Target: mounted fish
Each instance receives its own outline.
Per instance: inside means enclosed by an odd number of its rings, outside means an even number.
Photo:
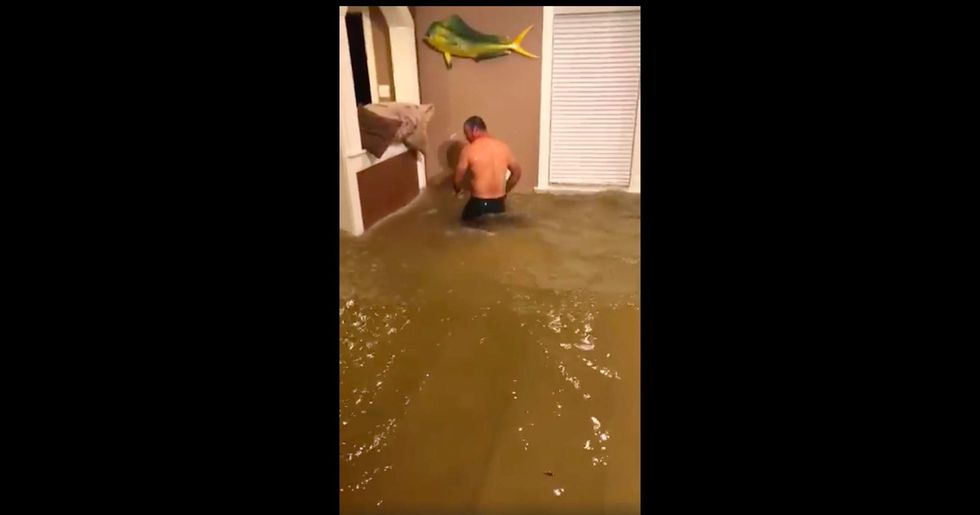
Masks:
[[[523,39],[533,26],[529,26],[516,37],[513,41],[509,41],[506,37],[483,34],[471,28],[458,15],[453,15],[442,21],[433,22],[428,29],[423,39],[433,48],[443,53],[447,68],[452,68],[452,56],[471,58],[477,61],[503,56],[515,52],[530,58],[539,58],[525,50],[520,46]]]

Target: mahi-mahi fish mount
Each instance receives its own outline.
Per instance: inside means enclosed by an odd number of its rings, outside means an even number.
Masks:
[[[534,25],[527,27],[512,41],[505,37],[501,36],[483,34],[471,28],[458,15],[453,15],[444,20],[433,22],[429,27],[423,40],[433,48],[443,54],[447,68],[452,68],[452,56],[471,58],[477,61],[499,57],[515,53],[534,59],[539,58],[521,47],[521,42]]]

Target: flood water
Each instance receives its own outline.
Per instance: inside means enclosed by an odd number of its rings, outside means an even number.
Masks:
[[[509,195],[506,215],[491,221],[487,231],[462,228],[457,220],[465,202],[443,189],[428,189],[407,211],[389,219],[359,238],[340,233],[340,491],[341,513],[471,514],[578,513],[606,514],[639,513],[640,481],[640,196],[613,192],[591,195]]]

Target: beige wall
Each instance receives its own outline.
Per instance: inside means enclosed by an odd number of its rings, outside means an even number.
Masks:
[[[393,80],[393,73],[391,59],[390,38],[386,21],[383,14],[378,7],[373,6],[369,8],[372,26],[373,43],[375,51],[376,69],[378,85],[388,85],[392,96],[388,99],[380,98],[381,101],[395,101],[395,94]]]
[[[452,172],[449,154],[458,155],[450,138],[455,132],[455,140],[462,140],[462,122],[471,115],[480,115],[486,122],[490,133],[509,144],[525,173],[514,192],[530,192],[537,182],[539,142],[541,61],[514,54],[479,62],[470,59],[453,57],[453,69],[447,69],[442,55],[427,45],[422,39],[430,24],[454,14],[459,15],[466,23],[479,32],[515,38],[527,25],[535,25],[521,44],[528,52],[541,56],[542,7],[524,6],[492,7],[465,7],[439,6],[435,7],[416,7],[413,12],[416,32],[421,102],[435,105],[435,113],[428,128],[429,142],[429,156],[426,162],[426,173],[429,178]]]

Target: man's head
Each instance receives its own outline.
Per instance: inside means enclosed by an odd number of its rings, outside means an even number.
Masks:
[[[472,142],[481,135],[486,133],[487,129],[485,122],[478,116],[470,116],[464,123],[463,130],[467,141]]]

